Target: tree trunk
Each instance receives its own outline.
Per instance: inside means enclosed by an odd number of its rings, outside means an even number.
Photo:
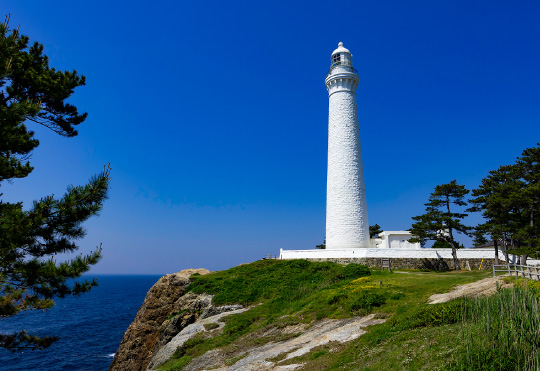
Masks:
[[[457,257],[457,251],[456,247],[452,244],[452,253],[454,265],[454,269],[458,271],[461,269],[460,266],[459,261]]]
[[[494,245],[495,256],[494,261],[495,261],[495,265],[498,265],[499,263],[499,259],[498,252],[499,254],[498,248],[498,244],[496,239],[497,238],[493,239]]]
[[[452,248],[452,253],[454,265],[454,269],[458,271],[461,269],[457,255],[457,249],[455,245],[455,243],[453,239],[452,228],[449,228],[449,234],[450,244]]]
[[[450,242],[452,249],[452,253],[454,265],[454,269],[458,271],[461,269],[460,266],[459,261],[457,257],[457,249],[454,242],[453,236],[453,232],[451,222],[449,222],[447,226],[449,235]],[[448,215],[450,221],[450,213],[449,198],[447,195],[446,199],[446,203]],[[444,230],[443,233],[444,235]]]
[[[510,264],[509,256],[507,250],[505,249],[503,250],[505,258],[505,259],[508,265],[509,264]]]
[[[505,257],[507,265],[508,264],[510,264],[507,248],[506,237],[506,232],[504,232],[503,235],[503,250]]]
[[[534,202],[530,210],[530,223],[531,231],[533,230],[534,224]],[[529,234],[528,243],[528,249],[530,253],[532,250],[531,236]],[[527,264],[523,264],[521,265],[525,265]],[[526,257],[525,260],[526,262]]]

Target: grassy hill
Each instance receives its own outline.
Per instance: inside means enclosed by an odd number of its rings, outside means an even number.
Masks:
[[[520,287],[500,291],[488,298],[460,299],[442,304],[428,305],[427,300],[431,294],[449,292],[454,286],[471,282],[490,276],[490,271],[432,272],[414,272],[396,273],[374,270],[355,264],[343,266],[333,263],[317,263],[300,260],[264,260],[201,276],[191,276],[192,283],[187,290],[193,293],[206,293],[214,295],[213,305],[236,304],[252,306],[251,310],[224,318],[225,324],[221,332],[201,334],[187,341],[166,364],[159,367],[163,370],[180,370],[192,360],[213,349],[221,349],[228,357],[225,364],[232,365],[244,356],[247,350],[267,343],[284,341],[300,334],[278,331],[298,325],[310,326],[325,318],[335,319],[362,316],[373,313],[379,318],[387,318],[386,322],[366,328],[367,333],[348,343],[329,343],[299,357],[287,360],[273,359],[279,365],[304,363],[304,370],[435,370],[487,370],[538,369],[538,348],[540,344],[538,300],[535,289]]]

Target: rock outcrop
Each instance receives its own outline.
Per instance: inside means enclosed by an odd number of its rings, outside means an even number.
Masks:
[[[166,343],[157,350],[148,365],[148,371],[160,365],[171,358],[177,349],[187,341],[196,335],[202,332],[207,332],[207,325],[213,325],[211,330],[219,330],[223,328],[225,324],[219,320],[228,315],[240,313],[247,310],[240,305],[226,305],[228,306],[216,307],[209,307],[197,322],[191,324],[185,327]]]
[[[443,303],[462,297],[471,297],[488,296],[493,294],[500,288],[512,287],[512,284],[502,280],[502,276],[498,276],[496,277],[490,277],[470,283],[457,286],[451,291],[447,293],[437,294],[431,295],[428,300],[428,304],[436,304]]]
[[[128,328],[110,366],[110,371],[153,371],[173,356],[177,350],[189,340],[197,336],[207,338],[219,335],[225,326],[224,317],[250,310],[239,305],[227,305],[216,307],[212,305],[212,295],[202,294],[186,293],[186,289],[190,282],[190,277],[193,273],[206,274],[210,271],[203,269],[191,269],[162,277],[149,291],[133,322]],[[285,326],[268,326],[252,334],[247,334],[239,339],[244,343],[211,350],[191,360],[183,369],[187,370],[200,370],[213,369],[226,371],[240,370],[291,370],[302,367],[303,363],[279,364],[304,355],[318,347],[351,341],[365,333],[365,327],[384,322],[386,319],[372,315],[342,319],[324,319],[307,323],[298,323]]]
[[[109,370],[114,371],[141,371],[146,369],[154,353],[167,343],[185,327],[194,322],[211,306],[211,296],[205,295],[185,294],[185,290],[190,283],[189,277],[196,272],[202,275],[211,272],[205,269],[187,269],[174,274],[165,275],[148,291],[147,295],[134,320],[127,330],[116,353]]]
[[[199,357],[195,358],[182,369],[189,371],[206,370],[227,371],[238,371],[255,370],[259,371],[286,370],[292,370],[303,367],[302,363],[295,363],[281,366],[280,362],[287,361],[306,354],[316,347],[332,344],[336,344],[351,341],[366,333],[366,327],[384,322],[386,319],[377,318],[372,314],[367,316],[344,319],[323,319],[304,326],[300,325],[289,326],[278,330],[283,335],[293,335],[288,339],[280,341],[275,341],[238,350],[231,362],[227,362],[227,357],[221,349],[212,350]],[[183,332],[190,328],[196,324],[188,326]]]

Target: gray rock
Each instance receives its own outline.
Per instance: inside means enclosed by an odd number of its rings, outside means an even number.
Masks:
[[[204,325],[214,323],[218,324],[220,330],[225,324],[219,321],[222,318],[226,316],[243,312],[247,310],[247,308],[232,309],[232,307],[239,307],[237,306],[226,306],[224,307],[217,307],[223,309],[219,314],[202,319],[199,319],[198,321],[187,326],[170,341],[156,352],[148,364],[148,370],[152,370],[161,364],[170,359],[177,349],[179,347],[199,333],[207,331]],[[222,311],[226,309],[230,309],[227,311]],[[220,310],[216,308],[219,313]],[[187,370],[190,368],[184,368]]]
[[[212,306],[206,309],[204,313],[202,314],[201,319],[203,319],[217,315],[226,312],[242,309],[244,307],[241,305],[226,305],[224,306],[214,307]]]
[[[109,371],[138,371],[145,370],[157,344],[160,339],[160,329],[169,315],[180,310],[182,303],[178,302],[183,296],[186,288],[190,283],[189,277],[194,273],[205,274],[211,272],[205,269],[189,269],[176,273],[163,276],[158,281],[149,291],[134,320],[128,328],[110,366]],[[197,318],[186,318],[184,325],[192,322]],[[176,322],[174,326],[179,328],[184,324]],[[171,328],[164,336],[171,336]]]

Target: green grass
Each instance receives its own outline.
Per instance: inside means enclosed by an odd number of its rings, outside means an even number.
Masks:
[[[192,277],[192,283],[187,290],[192,292],[214,294],[213,305],[240,304],[253,307],[248,311],[224,318],[225,325],[221,334],[211,338],[201,338],[182,347],[168,363],[162,366],[162,370],[181,370],[188,360],[203,354],[210,349],[222,348],[227,358],[235,359],[237,351],[272,341],[283,341],[278,332],[270,330],[324,318],[343,318],[376,312],[392,318],[387,323],[371,327],[369,332],[353,342],[340,347],[339,352],[321,349],[306,356],[307,368],[312,367],[323,369],[341,368],[357,370],[360,361],[365,369],[389,369],[368,354],[377,354],[373,349],[392,348],[391,356],[387,358],[387,366],[397,364],[408,369],[426,363],[423,355],[416,364],[413,357],[407,354],[403,343],[411,343],[410,347],[421,346],[425,333],[436,339],[441,330],[441,336],[456,326],[455,308],[448,306],[434,306],[442,309],[432,310],[424,303],[431,294],[447,292],[457,285],[474,281],[490,275],[485,271],[459,272],[409,272],[404,274],[369,270],[363,266],[355,264],[344,266],[333,263],[318,263],[301,260],[282,261],[278,260],[264,260],[207,275]],[[433,352],[439,352],[451,342],[438,343],[433,339],[432,346]],[[428,319],[440,325],[435,327],[427,323]],[[408,367],[403,365],[403,359],[409,359]],[[415,355],[421,351],[411,350]],[[360,354],[357,349],[364,349]]]
[[[464,301],[458,300],[443,304],[429,305],[426,300],[433,294],[448,292],[455,286],[484,278],[490,275],[490,271],[432,272],[417,272],[411,271],[405,274],[374,271],[371,277],[373,281],[382,281],[383,286],[387,285],[395,291],[402,293],[400,300],[388,300],[383,307],[377,308],[377,312],[386,313],[391,317],[387,322],[370,328],[368,332],[356,340],[346,345],[339,351],[320,358],[306,366],[306,370],[328,369],[365,370],[428,370],[439,369],[445,365],[462,342],[458,335],[458,330],[461,326]]]
[[[370,275],[370,271],[365,266],[354,264],[343,266],[333,263],[314,263],[303,260],[291,260],[287,261],[271,260],[263,260],[249,264],[243,265],[224,271],[216,272],[208,275],[192,277],[192,283],[187,290],[196,293],[205,293],[214,294],[213,303],[218,305],[238,303],[245,305],[249,305],[270,299],[279,299],[283,302],[294,302],[308,294],[342,281]]]
[[[182,356],[184,357],[171,359],[170,361],[158,367],[159,370],[167,371],[171,371],[180,370],[185,366],[194,358],[196,357],[193,356]]]
[[[447,303],[434,305],[418,305],[411,310],[396,314],[387,322],[379,326],[375,326],[366,334],[348,345],[343,351],[333,355],[320,364],[316,362],[309,365],[306,370],[326,369],[369,370],[530,370],[540,370],[540,312],[540,283],[523,280],[517,280],[517,287],[501,290],[489,297],[459,299]]]
[[[448,365],[447,370],[540,370],[540,301],[536,290],[528,288],[524,285],[502,290],[495,295],[484,298],[474,298],[466,300],[463,312],[462,323],[459,333],[459,337],[464,345],[456,355],[455,360]],[[538,283],[533,283],[533,289]]]
[[[206,323],[208,324],[204,324],[204,327],[206,331],[209,331],[219,327],[219,324],[215,323]]]

